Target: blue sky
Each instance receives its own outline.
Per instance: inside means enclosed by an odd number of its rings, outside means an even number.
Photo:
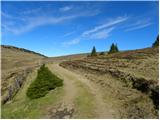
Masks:
[[[79,53],[83,53],[90,52],[93,46],[96,46],[97,51],[104,51],[109,50],[111,43],[117,43],[120,50],[129,50],[150,47],[155,40],[158,34],[158,25],[159,27],[158,18],[158,2],[153,1],[144,2],[140,1],[126,2],[74,2],[57,2],[53,1],[51,2],[2,2],[1,11],[1,15],[2,25],[1,23],[2,37],[1,44],[17,46],[18,47],[24,48],[38,52],[48,56],[56,56]]]

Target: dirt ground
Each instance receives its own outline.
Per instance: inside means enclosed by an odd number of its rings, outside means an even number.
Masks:
[[[78,87],[77,84],[78,83],[82,85],[83,86],[87,87],[88,92],[92,95],[92,99],[95,99],[92,101],[96,101],[94,103],[94,111],[97,116],[95,117],[98,118],[113,118],[113,114],[115,114],[113,109],[111,105],[105,102],[104,103],[103,95],[103,91],[102,91],[96,86],[91,82],[84,77],[68,70],[63,68],[57,64],[50,64],[49,66],[50,70],[56,74],[61,78],[64,80],[64,88],[66,93],[64,97],[63,98],[62,102],[62,106],[66,106],[68,108],[73,107],[71,108],[76,109],[74,105],[74,101],[79,94],[78,92],[79,90],[77,89],[83,89],[83,87]],[[85,97],[87,97],[86,95]],[[77,113],[73,113],[75,114]],[[73,115],[75,116],[77,115]]]

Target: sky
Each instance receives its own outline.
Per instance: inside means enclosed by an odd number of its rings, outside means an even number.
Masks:
[[[31,50],[45,55],[50,57],[53,56],[58,56],[71,54],[84,53],[90,52],[94,45],[97,51],[108,51],[112,43],[117,43],[119,50],[130,50],[139,49],[151,46],[154,41],[159,33],[158,31],[159,23],[158,17],[159,15],[158,11],[159,7],[158,2],[154,1],[122,1],[116,2],[110,1],[100,2],[96,1],[84,2],[59,1],[59,2],[54,1],[44,2],[46,1],[36,2],[10,2],[1,2],[1,44],[6,45],[10,45]]]

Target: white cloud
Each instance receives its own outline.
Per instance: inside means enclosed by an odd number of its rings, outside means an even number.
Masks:
[[[79,43],[80,42],[80,38],[77,38],[70,41],[64,42],[61,44],[66,47],[73,45],[75,45]]]
[[[66,22],[67,20],[71,20],[75,19],[79,17],[86,17],[96,15],[94,14],[90,14],[90,12],[85,12],[87,13],[75,14],[74,14],[66,16],[62,16],[56,17],[52,15],[48,16],[26,16],[23,18],[14,17],[10,15],[4,14],[3,12],[3,17],[7,17],[7,19],[10,19],[2,23],[3,25],[3,31],[7,31],[17,35],[22,33],[30,31],[35,28],[43,25],[52,24],[56,24]],[[8,24],[11,22],[9,21],[13,21],[14,24],[12,25]],[[16,18],[16,20],[12,20],[14,19]],[[20,24],[19,26],[16,24]],[[25,21],[22,20],[25,19]],[[17,22],[18,21],[20,22]]]
[[[83,32],[80,36],[73,40],[63,43],[62,44],[66,46],[74,45],[80,43],[81,40],[85,38],[86,39],[104,39],[108,37],[109,37],[110,33],[114,30],[116,25],[125,21],[129,18],[127,17],[116,17],[118,18],[110,19],[112,20],[105,22],[107,23],[101,24],[103,25],[95,26],[94,28]]]
[[[89,38],[92,39],[104,39],[108,37],[109,37],[110,33],[114,30],[114,27],[112,27],[110,28],[96,32],[90,35]]]
[[[152,21],[151,23],[149,19],[145,20],[139,20],[135,23],[128,26],[128,28],[124,31],[131,31],[144,28],[149,26],[153,24]]]
[[[39,8],[35,9],[31,9],[24,11],[20,12],[23,14],[33,14],[39,12],[43,11],[42,10],[42,8]]]
[[[148,23],[141,25],[130,28],[125,30],[126,31],[131,31],[144,28],[149,26],[153,24],[151,23]]]
[[[63,22],[67,20],[68,20],[78,17],[73,15],[72,16],[52,17],[53,16],[47,17],[42,17],[44,16],[36,17],[29,17],[25,23],[18,27],[17,25],[16,27],[16,23],[13,27],[13,25],[11,26],[6,22],[2,23],[4,24],[3,27],[4,25],[4,30],[6,30],[14,34],[19,34],[30,31],[31,30],[37,27],[48,24],[55,24]]]
[[[32,9],[27,9],[20,12],[17,12],[16,15],[9,14],[5,12],[1,11],[2,19],[2,25],[3,23],[2,31],[7,33],[8,34],[14,34],[18,35],[23,33],[28,32],[40,26],[50,24],[56,24],[63,23],[67,21],[75,19],[81,17],[89,17],[94,16],[100,13],[100,12],[101,11],[97,10],[92,11],[87,9],[82,12],[78,11],[74,11],[73,13],[69,13],[68,15],[63,14],[59,14],[60,11],[60,10],[64,12],[64,11],[68,11],[74,8],[72,7],[74,6],[67,6],[54,10],[58,13],[56,14],[53,14],[53,12],[47,10],[50,10],[46,7],[45,9],[40,8]],[[59,15],[57,16],[56,16],[57,14]],[[39,14],[40,13],[42,14]],[[10,24],[11,23],[13,24]]]
[[[25,18],[17,17],[18,16],[13,16],[2,11],[1,12],[1,18],[9,19],[13,21],[12,22],[15,20],[23,20],[24,22]]]
[[[118,17],[118,18],[110,20],[111,21],[107,22],[104,24],[97,26],[90,30],[86,31],[81,35],[85,36],[91,34],[102,29],[112,26],[125,21],[129,18],[127,17]]]
[[[109,37],[110,33],[110,32],[114,30],[114,27],[109,28],[104,30],[99,31],[89,35],[90,36],[85,36],[85,37],[81,35],[82,36],[77,37],[77,38],[70,41],[64,42],[61,44],[65,47],[68,47],[72,45],[76,45],[80,43],[81,40],[85,38],[86,39],[104,39],[108,37]]]
[[[61,12],[65,12],[71,10],[73,8],[70,6],[66,6],[61,8],[60,9]]]

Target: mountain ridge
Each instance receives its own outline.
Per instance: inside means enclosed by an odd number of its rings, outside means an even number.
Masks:
[[[45,57],[48,57],[40,53],[30,50],[23,48],[18,47],[9,45],[1,45],[1,47],[8,48],[9,49],[13,49],[20,50],[21,51],[30,53],[38,55]]]

